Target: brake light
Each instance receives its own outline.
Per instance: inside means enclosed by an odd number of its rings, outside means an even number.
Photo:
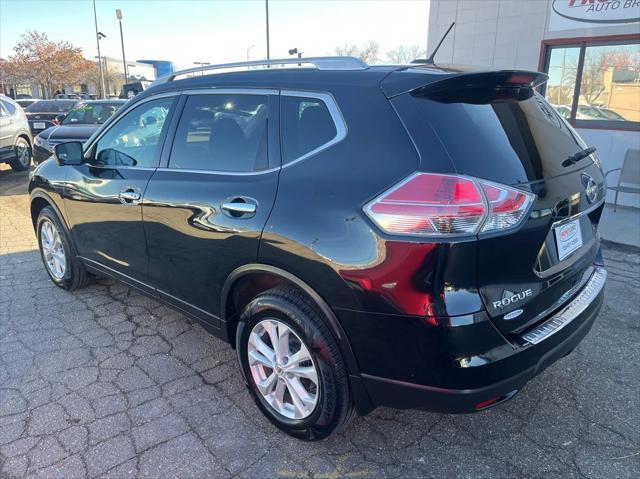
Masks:
[[[58,126],[60,123],[60,121],[56,118],[55,117],[52,121],[52,122],[54,126]]]
[[[522,221],[533,199],[533,195],[524,191],[474,178],[453,175],[416,173],[396,185],[364,207],[364,211],[383,231],[393,234],[427,236],[455,236],[476,234],[480,232],[500,231],[515,227]]]

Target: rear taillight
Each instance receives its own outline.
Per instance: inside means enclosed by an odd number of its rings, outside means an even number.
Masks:
[[[364,211],[383,231],[393,234],[428,236],[457,236],[506,230],[518,226],[525,216],[533,199],[533,195],[524,191],[474,178],[452,175],[416,173],[393,187],[364,207]]]
[[[58,126],[60,123],[60,121],[56,118],[55,117],[52,121],[52,122],[54,126]]]

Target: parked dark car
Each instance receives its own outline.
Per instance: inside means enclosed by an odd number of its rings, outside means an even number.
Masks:
[[[32,147],[32,140],[27,119],[22,109],[14,100],[4,95],[0,95],[0,162],[5,162],[9,164],[14,171],[23,171],[28,169],[31,165]]]
[[[63,99],[55,100],[40,100],[26,107],[24,110],[27,115],[31,132],[34,136],[48,128],[59,123],[69,111],[81,103],[80,100],[75,100]]]
[[[60,143],[72,141],[78,141],[83,143],[108,119],[127,101],[123,100],[96,100],[83,102],[80,106],[72,110],[61,120],[59,125],[50,127],[34,137],[33,158],[36,164],[40,163],[52,155],[54,146]]]
[[[198,69],[172,74],[131,100],[83,146],[76,142],[56,145],[56,157],[37,166],[30,181],[31,213],[47,273],[57,285],[70,291],[87,285],[94,274],[111,276],[183,311],[237,349],[240,366],[258,408],[278,427],[299,438],[319,440],[347,422],[353,411],[363,415],[379,405],[457,413],[479,411],[507,400],[549,365],[570,353],[590,330],[601,307],[606,276],[597,229],[606,191],[597,155],[534,89],[546,80],[545,74],[523,71],[477,71],[426,64],[411,66],[369,66],[354,58],[304,59],[304,68],[275,68],[300,59],[272,61],[268,69],[219,72],[179,78]]]
[[[137,81],[129,83],[123,85],[120,97],[124,99],[129,99],[141,93],[147,89],[152,83],[148,81]]]
[[[38,99],[30,98],[27,98],[23,99],[17,99],[14,101],[24,109],[29,106],[38,101],[40,100]]]

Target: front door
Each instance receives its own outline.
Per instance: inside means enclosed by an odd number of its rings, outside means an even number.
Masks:
[[[86,164],[70,167],[65,188],[65,206],[78,254],[90,264],[105,267],[110,271],[119,273],[122,280],[147,281],[148,261],[142,217],[141,202],[151,176],[157,167],[169,119],[176,97],[172,96],[144,101],[117,119],[88,151]]]
[[[277,92],[269,90],[250,92],[227,90],[215,92],[201,92],[187,97],[166,163],[155,172],[149,183],[143,202],[143,214],[149,254],[149,276],[161,296],[177,306],[214,324],[218,324],[220,290],[227,275],[236,267],[257,261],[259,240],[275,198],[279,169]]]

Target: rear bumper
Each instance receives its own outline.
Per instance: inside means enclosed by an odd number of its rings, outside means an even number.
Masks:
[[[602,306],[606,273],[604,268],[596,267],[590,279],[580,292],[560,310],[553,314],[543,323],[524,333],[519,344],[509,343],[509,349],[494,347],[484,355],[480,354],[466,360],[433,366],[447,377],[446,386],[436,386],[369,374],[363,371],[361,378],[373,406],[386,406],[404,409],[423,409],[442,412],[458,413],[473,412],[484,408],[483,403],[487,406],[496,404],[512,397],[532,378],[574,349],[590,330]],[[537,334],[527,336],[531,331]],[[424,368],[431,367],[425,363]]]

